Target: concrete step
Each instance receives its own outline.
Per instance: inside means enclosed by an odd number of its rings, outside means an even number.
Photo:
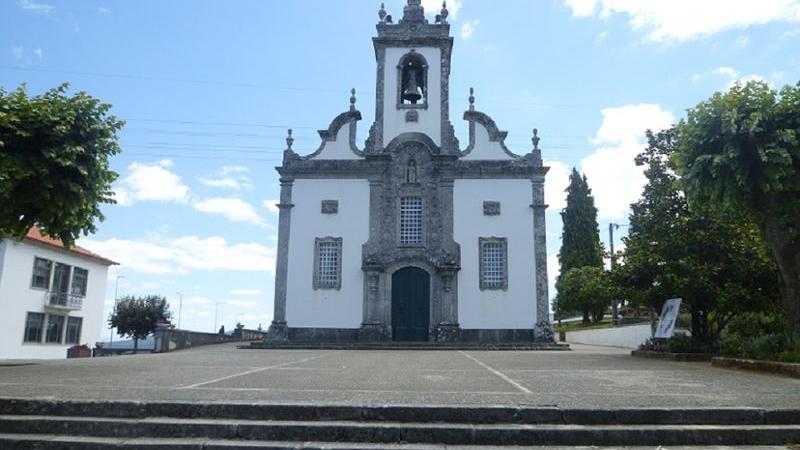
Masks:
[[[217,440],[325,442],[389,444],[393,443],[484,446],[497,444],[521,446],[530,445],[566,446],[699,445],[782,445],[800,442],[800,425],[564,425],[542,424],[467,424],[334,421],[271,421],[211,419],[182,419],[162,417],[135,419],[96,417],[23,416],[5,415],[0,417],[0,433],[25,435],[36,434],[94,437],[135,438],[141,437],[213,439]]]
[[[591,409],[524,406],[517,407],[497,406],[400,406],[396,405],[374,406],[347,405],[269,404],[179,402],[93,401],[18,399],[0,399],[0,415],[20,415],[137,418],[157,417],[259,420],[393,422],[476,424],[552,424],[575,425],[635,425],[640,424],[659,425],[800,425],[800,409],[720,408],[647,408]]]
[[[353,443],[256,441],[222,440],[178,438],[174,439],[132,438],[112,438],[78,437],[59,435],[42,435],[0,434],[0,448],[18,450],[49,450],[53,449],[98,450],[113,448],[152,450],[156,449],[175,450],[228,450],[251,449],[274,450],[377,450],[381,449],[398,450],[500,450],[505,449],[528,450],[653,450],[653,446],[621,447],[573,446],[569,447],[539,446],[461,446],[398,444],[375,444]],[[668,450],[784,450],[789,446],[715,446],[670,446]]]

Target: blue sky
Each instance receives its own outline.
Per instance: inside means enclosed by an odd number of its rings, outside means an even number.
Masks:
[[[110,273],[107,306],[111,304],[118,274],[120,295],[162,294],[168,297],[177,313],[178,291],[183,295],[182,328],[212,331],[217,307],[219,323],[231,327],[238,318],[251,328],[271,321],[277,216],[273,206],[279,188],[276,171],[288,126],[294,128],[297,152],[312,152],[319,144],[315,129],[325,129],[335,115],[347,109],[350,88],[355,87],[363,120],[358,126],[362,142],[374,116],[375,64],[371,41],[377,20],[378,1],[102,1],[8,0],[0,4],[0,83],[6,91],[25,83],[33,94],[67,81],[113,105],[113,112],[128,123],[120,135],[123,152],[111,164],[120,175],[116,187],[121,204],[104,208],[107,219],[83,245],[123,263]],[[451,81],[451,115],[462,143],[466,142],[466,124],[459,118],[466,107],[469,87],[475,87],[476,108],[491,115],[509,133],[508,146],[518,154],[530,151],[531,128],[539,128],[544,158],[552,168],[548,181],[548,254],[554,279],[567,172],[573,165],[586,172],[600,210],[601,239],[606,243],[608,222],[627,224],[628,205],[639,196],[644,179],[631,160],[642,147],[643,129],[664,127],[682,118],[686,109],[737,80],[762,79],[777,87],[800,80],[800,0],[722,1],[557,0],[492,2],[473,0],[448,1],[455,40]],[[402,14],[402,0],[389,0],[385,6],[396,18]],[[428,13],[435,14],[439,2],[424,0]]]

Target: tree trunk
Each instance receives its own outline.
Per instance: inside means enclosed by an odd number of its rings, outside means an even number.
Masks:
[[[138,338],[134,338],[134,353],[137,354],[138,354]]]
[[[589,310],[588,308],[584,308],[582,312],[583,316],[582,322],[583,324],[587,324],[590,323],[590,315]]]
[[[790,224],[778,217],[768,216],[764,221],[764,235],[777,264],[781,277],[780,292],[791,330],[795,338],[800,336],[800,240],[790,234]],[[800,216],[791,221],[795,228],[800,231]]]

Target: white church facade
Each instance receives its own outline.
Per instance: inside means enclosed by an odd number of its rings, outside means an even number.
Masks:
[[[362,114],[356,109],[354,91],[349,110],[338,115],[326,130],[319,131],[323,142],[316,151],[302,156],[294,151],[290,129],[280,173],[279,233],[276,270],[274,318],[270,328],[270,340],[297,342],[453,341],[470,342],[553,342],[549,318],[545,226],[544,181],[548,168],[543,166],[535,129],[532,150],[523,156],[512,153],[504,143],[506,135],[488,115],[475,110],[472,93],[464,117],[469,127],[469,143],[461,146],[449,118],[449,83],[452,42],[445,8],[432,24],[426,20],[420,0],[409,0],[396,24],[381,6],[374,45],[377,63],[376,115],[363,149],[356,145],[356,128]]]

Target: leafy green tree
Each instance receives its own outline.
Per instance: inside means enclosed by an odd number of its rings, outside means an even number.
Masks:
[[[625,240],[624,264],[619,269],[616,281],[627,287],[626,292],[639,291],[638,300],[658,310],[665,299],[680,296],[690,309],[693,339],[698,347],[711,347],[730,320],[737,314],[746,311],[757,311],[770,308],[778,296],[775,286],[776,273],[774,265],[768,257],[766,248],[756,229],[747,217],[707,204],[690,205],[680,187],[680,180],[669,168],[669,158],[677,149],[674,128],[655,134],[647,132],[649,146],[636,159],[637,164],[646,166],[645,175],[648,181],[641,199],[632,205],[629,236]]]
[[[688,110],[687,118],[678,124],[679,146],[674,159],[689,196],[694,201],[721,205],[750,216],[758,226],[768,245],[781,275],[780,291],[786,313],[795,337],[800,334],[800,82],[795,86],[786,86],[779,93],[762,82],[750,82],[745,85],[736,85],[725,93],[716,93],[709,99]]]
[[[117,333],[121,336],[127,336],[134,339],[134,350],[138,352],[138,341],[145,338],[154,332],[159,322],[168,320],[172,317],[165,297],[150,295],[139,298],[130,296],[122,298],[117,304],[115,310],[111,315],[108,322],[110,326],[117,328]]]
[[[599,229],[597,221],[597,209],[586,177],[579,174],[577,170],[573,168],[566,191],[567,195],[566,207],[561,212],[563,224],[561,248],[559,254],[560,273],[563,274],[574,268],[585,267],[603,267],[603,252],[599,238]],[[582,305],[561,294],[560,281],[557,280],[556,287],[558,301],[571,306],[573,310],[582,312],[584,323],[588,323],[590,319],[591,305]],[[558,310],[565,312],[571,309],[556,305]]]
[[[566,310],[583,309],[588,310],[594,322],[601,321],[613,297],[614,292],[612,284],[608,274],[602,267],[583,266],[573,268],[560,275],[559,280],[558,300],[557,306]]]
[[[5,92],[0,86],[0,235],[11,235],[21,239],[33,225],[38,225],[43,232],[71,246],[80,235],[95,232],[95,220],[104,220],[99,205],[103,203],[114,203],[111,185],[118,175],[109,169],[109,157],[119,152],[117,133],[124,123],[108,113],[111,107],[83,92],[70,96],[66,95],[69,85],[65,84],[36,96],[28,97],[24,85],[12,92]]]

